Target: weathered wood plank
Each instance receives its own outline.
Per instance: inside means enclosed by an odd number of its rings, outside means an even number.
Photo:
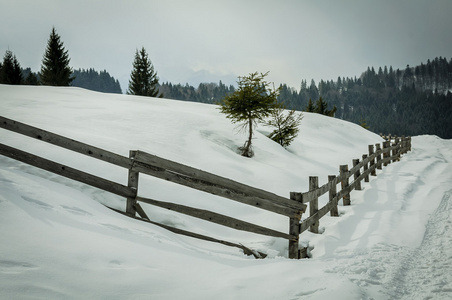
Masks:
[[[332,207],[330,211],[330,216],[335,216],[335,217],[339,216],[337,204],[337,201],[334,205],[334,203],[332,203],[334,198],[336,195],[337,189],[336,185],[332,185],[331,189],[329,191],[329,202],[333,204],[331,204]],[[328,178],[329,182],[335,181],[334,180],[336,176],[334,175],[329,175]]]
[[[139,174],[139,172],[134,171],[131,169],[129,169],[128,174],[128,187],[129,187],[135,191],[135,195],[132,197],[128,197],[126,201],[126,212],[134,217],[136,213],[136,205],[137,203],[136,198],[138,190]],[[136,154],[136,151],[130,151],[129,154],[129,158],[133,160]]]
[[[381,158],[382,151],[381,149],[381,145],[379,144],[374,145],[376,146],[376,155],[377,153],[376,159],[376,163],[377,169],[382,169]]]
[[[387,141],[383,142],[383,166],[387,166],[390,162],[391,161],[386,158],[390,157],[390,141]]]
[[[145,212],[138,202],[137,201],[134,205],[134,210],[135,208],[136,214],[137,212],[139,216],[140,215],[141,218],[145,219],[150,220],[150,219]],[[136,216],[134,215],[133,215],[134,217]]]
[[[299,216],[290,217],[289,220],[289,234],[297,238],[289,241],[288,252],[288,257],[291,259],[298,259],[302,256],[300,256],[299,245],[299,233],[300,235],[299,228],[301,216],[302,215],[297,215]],[[297,193],[291,192],[290,194],[290,198],[292,201],[296,201],[300,202],[302,200],[297,197]]]
[[[59,175],[68,178],[87,184],[120,196],[129,197],[134,197],[135,191],[131,188],[84,172],[40,157],[0,143],[0,154],[8,157],[28,164],[48,171]]]
[[[377,157],[377,153],[373,153],[364,159],[348,171],[343,173],[336,177],[334,181],[330,181],[325,184],[314,191],[310,191],[302,193],[297,193],[297,199],[301,199],[302,203],[307,203],[311,201],[316,197],[319,197],[330,191],[333,185],[336,185],[342,181],[348,178],[358,171],[363,167],[370,162],[373,166],[375,163],[375,158]],[[375,171],[375,168],[371,168],[371,170]],[[372,152],[373,150],[373,144],[368,147],[372,146]]]
[[[368,159],[369,157],[369,169],[372,169],[371,174],[372,176],[376,176],[376,171],[374,167],[375,165],[375,160],[376,154],[374,152],[374,145],[368,145],[368,150],[369,154]]]
[[[132,169],[136,171],[169,181],[192,188],[236,201],[270,211],[290,217],[299,215],[306,210],[306,205],[299,203],[295,203],[289,207],[264,199],[237,192],[228,188],[228,187],[219,186],[206,182],[194,179],[185,175],[171,172],[167,170],[140,162],[135,161]]]
[[[160,207],[207,221],[238,230],[251,232],[263,235],[283,238],[288,239],[295,239],[295,237],[286,233],[281,232],[257,225],[237,219],[227,216],[210,211],[186,206],[178,204],[167,202],[160,201],[148,198],[140,197],[136,197],[137,201],[143,202],[149,204]]]
[[[300,234],[308,228],[312,226],[320,219],[327,214],[331,210],[334,205],[337,205],[337,197],[334,197],[332,202],[329,202],[315,213],[314,215],[304,220],[300,223]]]
[[[354,176],[354,181],[357,182],[356,185],[356,190],[361,190],[361,180],[358,180],[361,174],[360,172],[360,168],[354,168],[357,169],[353,172]],[[354,167],[357,167],[359,164],[360,166],[359,159],[353,159],[352,162]],[[362,166],[362,163],[361,164]]]
[[[341,189],[342,191],[346,190],[349,185],[349,179],[347,175],[347,178],[341,181]],[[350,194],[348,193],[343,196],[343,205],[345,206],[350,205]],[[345,174],[348,173],[348,165],[341,165],[340,168],[340,172],[341,174]]]
[[[174,233],[183,235],[211,242],[219,243],[226,246],[235,247],[243,250],[245,254],[254,256],[257,258],[265,258],[267,255],[261,252],[258,252],[253,250],[240,244],[235,243],[217,239],[212,237],[207,236],[191,232],[181,229],[173,227],[152,221],[148,219],[143,219],[135,216],[131,216],[124,212],[120,210],[107,206],[106,207],[116,212],[143,222],[149,223],[163,228],[170,231]],[[260,255],[256,257],[256,252]]]
[[[160,171],[165,170],[169,173],[177,174],[181,177],[185,178],[191,182],[192,188],[196,188],[196,186],[207,186],[216,187],[224,190],[228,190],[232,193],[246,195],[252,197],[263,199],[269,202],[304,212],[307,206],[305,205],[266,191],[240,183],[230,179],[226,178],[191,167],[152,155],[138,150],[135,159],[135,164],[139,165],[151,170],[150,172],[156,174],[156,171]],[[172,180],[171,177],[165,180]]]
[[[309,203],[310,211],[310,218],[314,218],[313,217],[318,211],[318,198],[316,197]],[[310,176],[309,179],[309,188],[312,192],[318,188],[318,177],[316,176]],[[313,219],[313,223],[311,223],[310,228],[309,230],[314,233],[318,233],[319,231],[319,219],[318,217],[315,219]]]
[[[392,151],[392,156],[393,158],[392,162],[396,162],[397,161],[399,156],[398,154],[400,150],[400,141],[399,137],[396,137],[394,141],[393,147],[394,145],[395,147]]]
[[[31,126],[0,116],[0,127],[20,134],[46,142],[54,145],[86,155],[109,163],[129,169],[132,164],[131,160],[128,158],[106,150],[74,140]]]
[[[368,174],[364,177],[364,181],[366,182],[369,182],[369,172],[367,172],[368,168],[368,163],[365,163],[363,167],[363,174]],[[368,161],[367,159],[368,155],[367,154],[363,154],[362,156],[363,160],[363,162]]]
[[[289,240],[289,242],[288,255],[290,259],[299,259],[299,235],[301,232],[299,231],[300,221],[300,217],[292,217],[290,218],[289,219],[289,234],[298,237],[294,240]]]
[[[295,193],[297,199],[303,203],[308,203],[310,202],[317,197],[317,198],[323,195],[329,191],[333,186],[333,185],[337,185],[342,179],[342,178],[346,178],[342,175],[335,177],[334,181],[330,181],[315,190],[302,193]]]

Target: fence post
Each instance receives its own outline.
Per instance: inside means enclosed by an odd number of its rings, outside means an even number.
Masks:
[[[389,151],[383,153],[383,160],[385,161],[383,165],[386,166],[391,162],[389,161],[384,159],[387,159],[390,155]],[[390,144],[390,141],[387,141],[383,142],[383,148],[384,150],[388,148],[389,148]]]
[[[370,160],[369,167],[370,168],[372,169],[370,174],[373,176],[376,176],[376,172],[375,168],[371,168],[375,165],[375,158],[374,158]],[[369,155],[370,158],[374,153],[374,145],[368,145]]]
[[[358,169],[354,174],[354,180],[356,181],[361,174],[360,173],[360,169]],[[356,185],[355,190],[362,190],[361,186],[361,182],[359,181],[357,181]],[[352,160],[353,164],[353,167],[357,166],[359,163],[359,159],[354,159]]]
[[[349,186],[348,167],[348,165],[341,165],[340,168],[340,174],[341,176],[345,176],[346,178],[341,180],[341,189],[343,190]],[[345,206],[350,205],[350,193],[348,193],[343,196],[343,205]]]
[[[394,142],[393,146],[397,146],[392,152],[392,158],[393,156],[392,162],[396,162],[400,157],[400,142],[399,137],[396,137]]]
[[[409,136],[408,138],[407,136],[408,142],[408,147],[407,152],[410,151],[411,151],[411,136]]]
[[[382,169],[381,158],[381,153],[379,153],[376,157],[377,162],[376,163],[376,168],[381,170]],[[381,145],[379,144],[374,145],[376,146],[376,152],[377,154],[380,150],[381,152]]]
[[[289,240],[289,244],[288,255],[289,259],[297,259],[301,258],[300,255],[299,246],[300,224],[301,214],[299,215],[294,217],[290,217],[289,222],[289,234],[295,236],[295,240]],[[290,195],[290,199],[296,201],[298,201],[295,192],[291,192]]]
[[[337,192],[336,189],[336,184],[333,184],[329,190],[329,202],[333,202],[333,198],[335,197]],[[330,216],[335,216],[335,217],[339,216],[337,204],[337,201],[336,203],[332,205],[332,207],[330,211]],[[335,180],[336,176],[334,175],[329,175],[328,177],[328,181],[331,182],[334,180]]]
[[[368,170],[368,164],[370,163],[365,163],[363,166],[363,171],[366,175],[365,174],[364,180],[365,182],[369,182],[369,173],[367,172]],[[362,155],[363,161],[367,159],[368,156],[365,154]]]
[[[135,206],[137,201],[136,200],[136,199],[138,188],[139,172],[133,171],[129,168],[128,177],[128,187],[134,188],[135,192],[135,197],[129,197],[127,198],[126,209],[126,213],[131,216],[135,217],[136,215],[136,210]],[[135,151],[131,150],[130,152],[129,150],[129,157],[130,159],[134,159],[136,155],[137,151]]]
[[[310,217],[311,217],[316,213],[318,212],[318,197],[316,197],[311,201],[309,202],[310,212]],[[318,187],[318,177],[316,176],[310,176],[309,179],[309,190],[312,191],[316,190]],[[313,232],[314,233],[318,233],[319,229],[319,220],[320,219],[316,218],[315,223],[311,225],[309,231]]]
[[[406,153],[407,143],[405,136],[402,136],[401,139],[401,147],[399,156],[400,158],[400,154],[404,154]]]

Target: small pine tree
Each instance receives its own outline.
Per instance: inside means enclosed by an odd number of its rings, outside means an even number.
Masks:
[[[69,86],[74,79],[75,78],[71,78],[72,70],[69,66],[70,60],[67,49],[66,52],[59,35],[56,32],[55,28],[53,27],[42,62],[41,68],[40,75],[41,84],[45,85],[56,86]]]
[[[307,107],[305,108],[305,112],[315,112],[315,107],[310,97]]]
[[[136,50],[135,58],[133,64],[133,68],[129,82],[127,94],[143,96],[156,97],[163,97],[162,93],[159,94],[158,85],[158,78],[150,59],[149,58],[143,46],[140,51]]]
[[[299,130],[299,126],[303,117],[302,113],[297,114],[294,109],[287,113],[285,109],[281,106],[273,111],[272,119],[268,121],[267,125],[269,126],[276,127],[276,129],[272,131],[268,137],[282,146],[285,147],[289,146],[293,140],[297,137]]]
[[[38,85],[39,83],[38,77],[37,77],[35,73],[31,72],[30,72],[25,79],[24,82],[25,85]]]
[[[232,123],[238,123],[241,130],[248,130],[248,138],[243,147],[239,148],[242,156],[251,157],[254,155],[252,148],[253,126],[257,126],[258,122],[264,122],[265,118],[269,117],[278,106],[277,99],[279,93],[279,89],[270,89],[268,81],[263,80],[269,73],[261,74],[256,72],[249,75],[250,76],[239,77],[238,88],[235,92],[224,97],[220,105],[220,111],[225,114],[227,118],[231,119]]]
[[[307,106],[304,111],[307,112],[311,112],[320,114],[328,116],[334,117],[336,110],[337,112],[337,108],[335,105],[332,110],[327,110],[328,105],[326,101],[324,101],[322,97],[319,97],[319,98],[314,106],[314,104],[310,98]]]
[[[23,80],[22,71],[19,63],[17,59],[9,49],[5,53],[0,73],[0,83],[6,84],[17,85],[22,84]]]

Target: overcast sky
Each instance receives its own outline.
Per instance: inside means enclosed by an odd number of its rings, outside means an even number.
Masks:
[[[271,71],[268,79],[277,83],[285,83],[299,90],[301,79],[312,80],[335,80],[339,77],[358,77],[368,66],[402,68],[416,65],[439,56],[452,59],[452,0],[241,0],[200,0],[196,1],[184,0],[124,0],[0,0],[0,46],[1,56],[8,49],[14,53],[23,67],[31,67],[33,71],[39,71],[52,26],[56,28],[71,59],[70,65],[74,68],[93,68],[99,71],[104,69],[120,81],[122,90],[126,90],[136,48],[145,47],[162,82],[199,84],[199,80],[232,83],[240,76],[255,72]]]

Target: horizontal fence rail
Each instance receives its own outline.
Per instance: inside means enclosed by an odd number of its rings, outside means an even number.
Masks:
[[[339,176],[333,175],[328,176],[328,182],[318,188],[318,177],[312,175],[309,179],[309,191],[302,193],[291,192],[292,197],[302,203],[309,203],[310,209],[310,215],[298,224],[299,228],[295,230],[300,234],[308,229],[314,233],[318,233],[320,219],[330,212],[330,216],[339,216],[337,207],[341,198],[344,206],[350,205],[350,193],[354,190],[361,190],[361,181],[369,182],[369,176],[376,176],[376,170],[393,162],[400,160],[401,156],[411,150],[411,137],[401,137],[403,138],[394,137],[393,140],[389,139],[383,142],[383,148],[379,144],[375,144],[376,152],[373,145],[369,145],[369,153],[362,155],[362,160],[356,159],[353,160],[353,167],[349,170],[347,165],[341,165],[339,168]],[[329,201],[322,208],[318,209],[318,198],[329,192]],[[294,253],[289,253],[289,257],[300,257],[299,253],[297,254],[294,249]],[[337,193],[337,185],[341,183],[341,189]]]
[[[134,196],[135,192],[134,190],[126,186],[102,178],[76,169],[60,164],[54,162],[40,157],[0,143],[0,154],[5,156],[28,164],[65,177],[71,179],[87,184],[123,197],[130,197]]]
[[[214,212],[173,203],[160,201],[144,197],[138,196],[138,182],[140,173],[152,176],[248,205],[292,218],[299,218],[306,211],[307,205],[290,199],[213,174],[178,163],[164,159],[142,151],[130,151],[129,157],[124,156],[41,129],[0,116],[0,127],[38,140],[128,169],[129,173],[127,186],[66,166],[0,143],[0,154],[8,157],[103,190],[126,198],[126,212],[121,212],[135,219],[137,213],[141,220],[155,224],[177,233],[240,248],[247,254],[260,258],[266,255],[250,249],[240,244],[224,241],[161,224],[151,221],[141,206],[139,202],[163,208],[235,229],[268,236],[283,238],[298,243],[298,235],[281,232]]]
[[[53,133],[22,123],[0,116],[0,127],[13,132],[17,133],[49,143],[69,150],[95,158],[115,165],[129,169],[131,167],[132,161],[127,157],[102,149]]]
[[[214,174],[175,162],[138,150],[130,151],[127,157],[41,129],[0,116],[0,127],[7,130],[20,134],[124,168],[128,170],[127,186],[76,169],[0,143],[0,154],[5,156],[126,198],[125,212],[110,207],[108,208],[127,216],[162,227],[175,233],[242,249],[245,254],[264,259],[265,254],[248,248],[243,245],[217,239],[155,222],[148,217],[140,203],[159,207],[234,229],[272,237],[283,238],[289,241],[289,258],[301,258],[306,257],[307,248],[299,248],[299,235],[306,230],[319,233],[319,220],[330,212],[330,216],[338,216],[338,202],[343,198],[343,205],[350,205],[350,191],[361,189],[361,181],[369,182],[369,176],[376,176],[376,170],[400,159],[401,155],[411,150],[411,138],[394,138],[391,146],[392,139],[388,138],[382,145],[369,145],[368,154],[363,155],[362,160],[353,159],[353,167],[349,170],[347,165],[340,166],[338,175],[328,175],[328,182],[318,187],[318,177],[309,177],[309,191],[303,193],[291,192],[289,198],[282,197],[273,193],[237,182]],[[289,232],[285,233],[218,213],[174,203],[161,201],[138,195],[139,179],[140,173],[231,200],[260,209],[266,210],[289,218]],[[329,192],[329,202],[324,206],[318,209],[318,198]],[[301,220],[302,214],[306,212],[309,202],[309,217]],[[341,188],[337,191],[339,183]]]
[[[212,174],[161,158],[141,151],[137,151],[132,168],[132,170],[180,184],[189,187],[216,195],[280,214],[288,216],[296,216],[305,211],[307,206],[265,191]]]

